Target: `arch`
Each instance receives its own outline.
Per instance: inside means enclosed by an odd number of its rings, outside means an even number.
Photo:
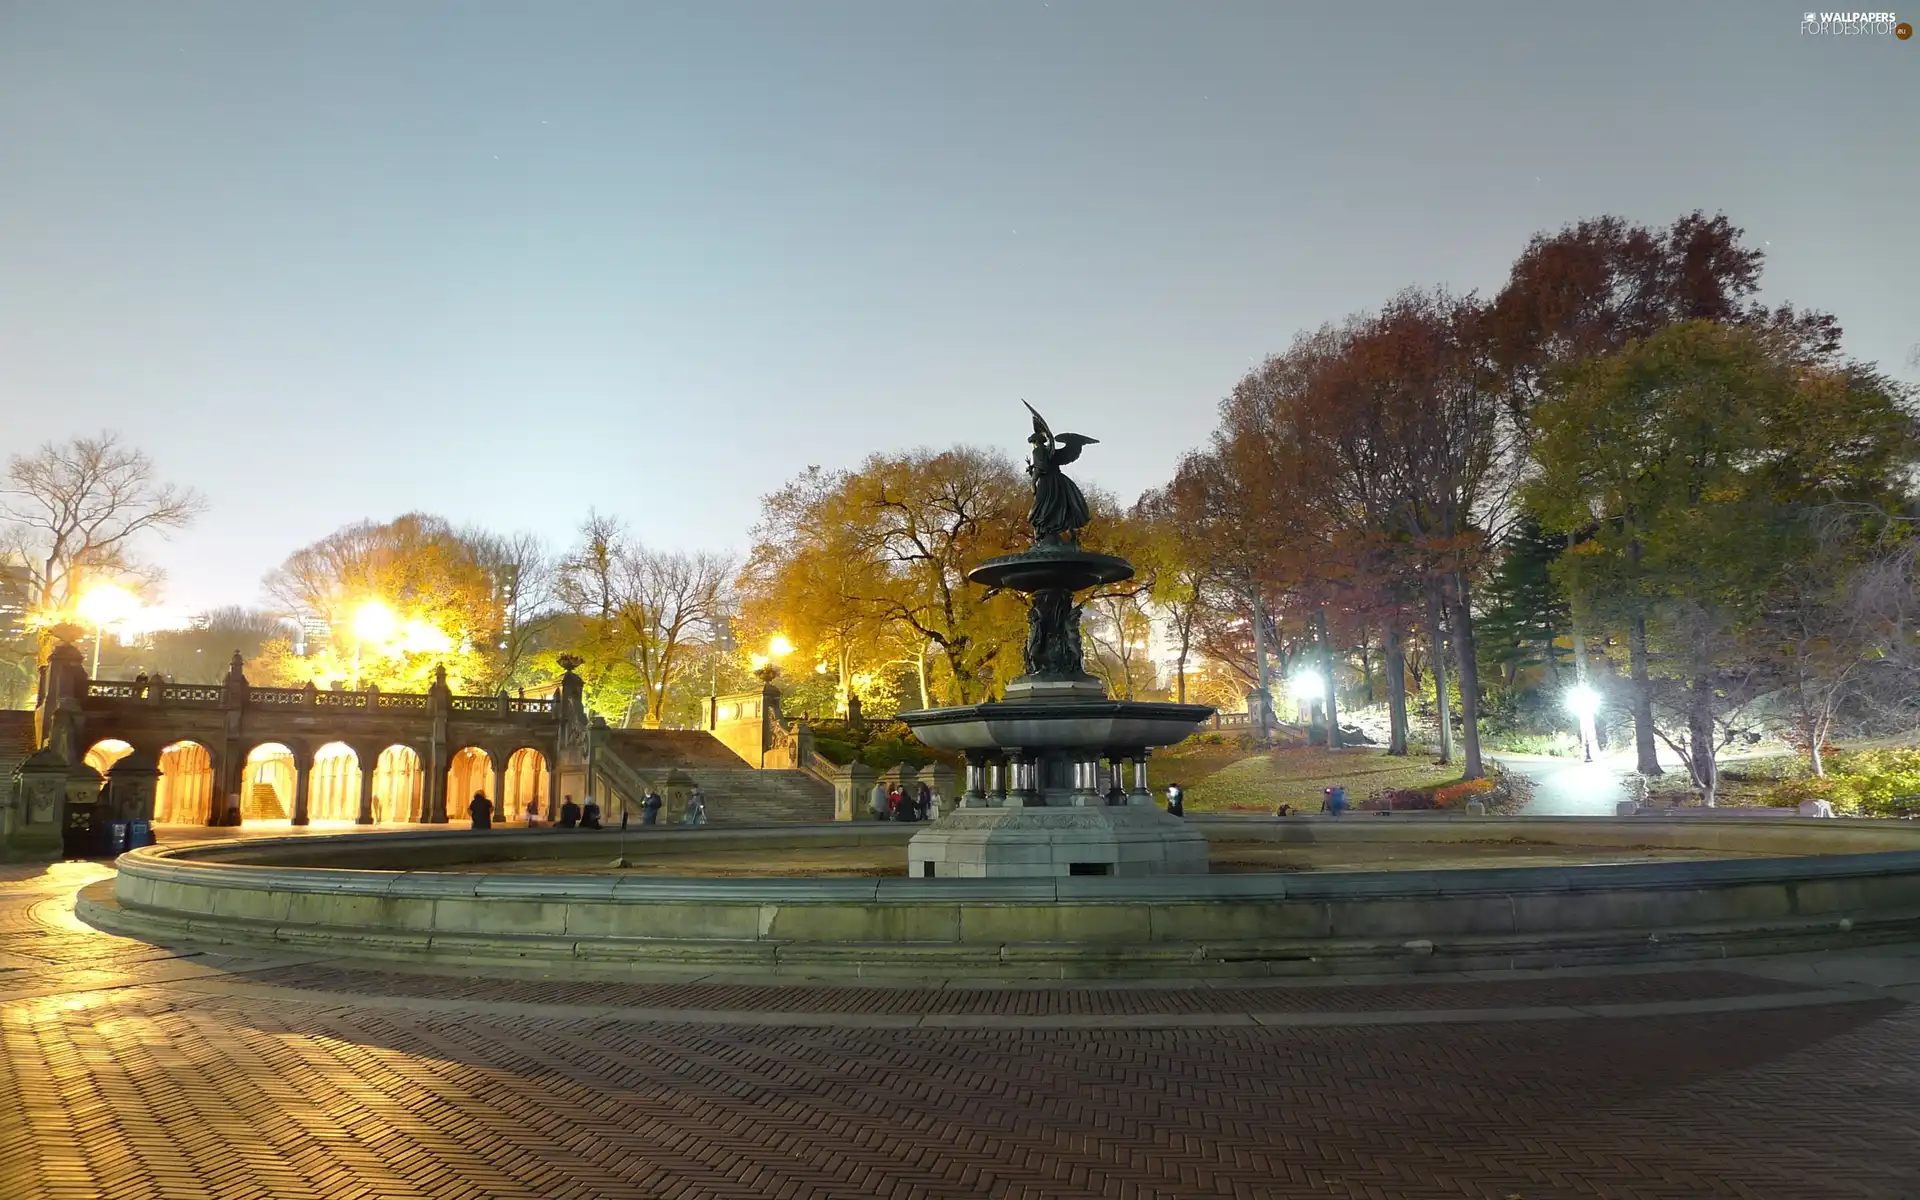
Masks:
[[[469,801],[475,792],[479,792],[496,801],[493,774],[493,756],[486,750],[477,746],[467,746],[450,755],[447,779],[447,806],[450,814],[465,815]]]
[[[495,799],[505,820],[526,821],[529,809],[544,816],[548,807],[551,789],[546,756],[538,748],[522,747],[513,751],[507,759],[502,797]]]
[[[353,822],[357,819],[362,784],[360,756],[353,746],[336,741],[323,744],[314,751],[308,786],[308,815],[311,822]]]
[[[210,818],[215,776],[211,755],[207,748],[194,741],[181,741],[165,746],[160,755],[161,776],[155,794],[155,823],[204,824]]]
[[[298,777],[293,751],[287,745],[276,742],[266,742],[254,746],[246,757],[241,774],[240,809],[242,823],[263,820],[290,820],[294,809],[296,781]]]
[[[131,752],[133,748],[130,744],[120,739],[108,738],[98,742],[88,749],[84,757],[85,764],[105,776],[114,764]]]
[[[425,777],[421,757],[414,748],[401,744],[394,744],[381,751],[376,761],[374,784],[374,819],[378,822],[417,821],[421,819]]]

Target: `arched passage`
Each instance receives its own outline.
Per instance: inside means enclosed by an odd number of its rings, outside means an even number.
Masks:
[[[507,762],[502,798],[496,798],[502,820],[525,821],[530,811],[545,817],[550,793],[546,757],[534,748],[522,748],[512,753]]]
[[[407,745],[392,745],[381,752],[377,761],[374,784],[374,819],[378,822],[395,822],[418,821],[421,815],[424,789],[424,774],[419,754]]]
[[[194,742],[184,741],[164,747],[160,757],[161,774],[155,800],[155,823],[204,824],[209,820],[214,783],[211,756],[206,748]]]
[[[91,747],[84,756],[85,764],[105,776],[113,765],[132,751],[132,745],[117,739],[104,739]]]
[[[330,742],[315,750],[309,784],[308,811],[309,821],[354,821],[358,816],[361,785],[361,768],[358,756],[353,748],[342,742]]]
[[[265,743],[254,748],[248,756],[242,776],[240,806],[242,822],[265,820],[289,820],[293,813],[297,773],[292,752],[287,746],[277,743]]]
[[[449,815],[465,816],[470,800],[476,792],[483,793],[491,800],[496,800],[491,757],[484,749],[469,746],[455,753],[449,762],[447,800]],[[494,808],[498,815],[498,803]]]

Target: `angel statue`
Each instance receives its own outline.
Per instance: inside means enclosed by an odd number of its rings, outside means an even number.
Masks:
[[[1028,519],[1037,543],[1048,541],[1077,544],[1077,531],[1089,522],[1089,512],[1085,498],[1075,483],[1059,471],[1060,467],[1078,460],[1083,446],[1096,443],[1097,439],[1071,433],[1053,434],[1042,416],[1023,401],[1033,418],[1034,431],[1029,440],[1034,449],[1027,471],[1033,481],[1034,498]]]

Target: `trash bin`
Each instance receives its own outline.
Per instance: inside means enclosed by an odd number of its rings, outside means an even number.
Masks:
[[[124,821],[99,822],[100,836],[99,853],[105,856],[115,856],[128,850],[128,823]]]
[[[147,820],[136,820],[129,822],[128,827],[127,849],[132,850],[155,844],[151,821]]]
[[[78,805],[70,804],[66,806],[62,831],[63,857],[69,859],[83,859],[93,857],[96,853],[93,806],[89,804]]]

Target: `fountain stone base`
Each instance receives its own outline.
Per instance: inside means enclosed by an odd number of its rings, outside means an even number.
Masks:
[[[1209,867],[1207,838],[1180,819],[1168,815],[1149,801],[1120,805],[958,809],[913,837],[908,845],[909,875],[916,878],[990,878],[1116,875],[1205,874]]]

